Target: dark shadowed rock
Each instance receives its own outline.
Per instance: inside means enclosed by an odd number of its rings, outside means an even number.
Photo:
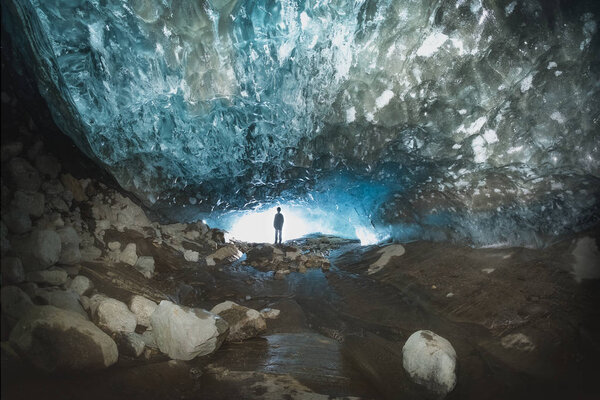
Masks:
[[[38,172],[26,159],[15,157],[9,161],[9,169],[10,175],[16,187],[23,190],[35,192],[40,188],[41,183],[41,179]]]
[[[65,290],[49,288],[44,288],[36,290],[36,298],[38,302],[53,306],[61,309],[74,312],[80,315],[86,319],[90,319],[80,302],[80,296],[72,290]]]
[[[25,275],[23,267],[21,261],[18,257],[3,257],[1,261],[1,271],[2,281],[4,284],[17,283],[23,282]]]
[[[36,218],[41,217],[44,212],[45,200],[44,194],[37,192],[27,192],[19,190],[15,192],[11,205],[14,209],[18,209],[32,217]]]
[[[144,340],[141,335],[134,332],[116,332],[113,336],[118,348],[120,354],[126,355],[128,356],[137,358],[143,353],[145,346]]]
[[[59,259],[61,251],[61,242],[60,237],[55,231],[42,229],[43,230],[35,230],[27,237],[20,241],[16,241],[13,245],[16,252],[20,257],[23,263],[25,271],[32,271],[44,269],[56,263]]]
[[[0,292],[0,297],[2,313],[15,320],[20,319],[33,305],[33,303],[27,294],[17,286],[4,286]]]
[[[264,319],[258,311],[242,306],[230,301],[226,301],[215,306],[210,312],[217,314],[227,321],[230,330],[226,340],[229,341],[239,341],[260,335],[265,332],[267,327]]]
[[[54,156],[47,154],[39,155],[35,160],[35,165],[41,174],[49,177],[52,179],[56,179],[61,169],[61,166],[58,160]]]
[[[18,209],[13,208],[7,213],[2,216],[2,218],[6,225],[9,231],[16,234],[23,234],[29,232],[32,228],[32,222],[28,214]]]

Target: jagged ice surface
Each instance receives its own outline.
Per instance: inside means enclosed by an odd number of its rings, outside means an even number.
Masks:
[[[150,205],[168,212],[186,207],[192,215],[213,210],[214,221],[231,220],[228,210],[248,209],[283,201],[329,213],[335,233],[350,233],[357,224],[374,229],[379,237],[448,239],[465,240],[476,245],[541,243],[549,237],[598,223],[600,152],[598,5],[593,1],[566,2],[457,0],[453,1],[186,1],[134,0],[76,1],[2,0],[3,22],[23,65],[32,71],[58,125],[90,156],[100,162],[122,185]]]

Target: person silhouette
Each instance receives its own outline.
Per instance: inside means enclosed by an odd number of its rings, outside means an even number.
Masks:
[[[277,206],[277,213],[274,218],[274,222],[273,225],[275,229],[275,244],[281,244],[282,240],[282,229],[284,221],[284,217],[281,213],[281,208]]]

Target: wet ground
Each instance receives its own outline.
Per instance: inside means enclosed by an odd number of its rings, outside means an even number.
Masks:
[[[163,268],[154,287],[140,288],[158,297],[163,294],[184,304],[208,309],[225,300],[232,300],[256,309],[270,307],[282,310],[279,319],[268,321],[268,330],[264,336],[239,343],[228,343],[213,355],[188,362],[174,362],[157,356],[150,363],[124,360],[115,367],[95,375],[38,377],[29,371],[3,371],[2,399],[56,398],[235,399],[326,398],[419,399],[431,397],[409,380],[402,366],[402,346],[410,334],[421,329],[432,330],[450,341],[458,354],[457,386],[446,398],[451,399],[592,399],[600,397],[596,381],[600,371],[600,319],[598,311],[600,288],[597,281],[576,281],[572,274],[576,260],[573,253],[578,243],[574,238],[542,250],[522,249],[478,249],[426,242],[408,243],[404,255],[394,258],[379,272],[369,275],[369,267],[380,255],[378,246],[364,247],[352,242],[330,252],[332,267],[327,273],[317,268],[304,273],[291,273],[283,279],[274,279],[274,272],[262,272],[240,261],[211,267],[178,269],[174,266]],[[501,339],[510,333],[524,333],[536,344],[533,350],[512,349],[501,346]],[[81,273],[99,273],[95,266],[87,266]],[[168,264],[169,255],[158,252],[154,254]]]

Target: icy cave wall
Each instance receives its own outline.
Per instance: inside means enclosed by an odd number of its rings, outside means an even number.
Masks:
[[[292,198],[309,201],[319,196],[329,203],[353,208],[379,229],[402,238],[418,237],[466,239],[475,244],[506,243],[525,244],[598,223],[600,155],[600,73],[598,29],[599,8],[596,1],[475,0],[237,1],[108,0],[98,1],[2,0],[3,25],[20,66],[32,73],[60,128],[148,206],[193,206],[203,211],[252,207],[268,201]]]

